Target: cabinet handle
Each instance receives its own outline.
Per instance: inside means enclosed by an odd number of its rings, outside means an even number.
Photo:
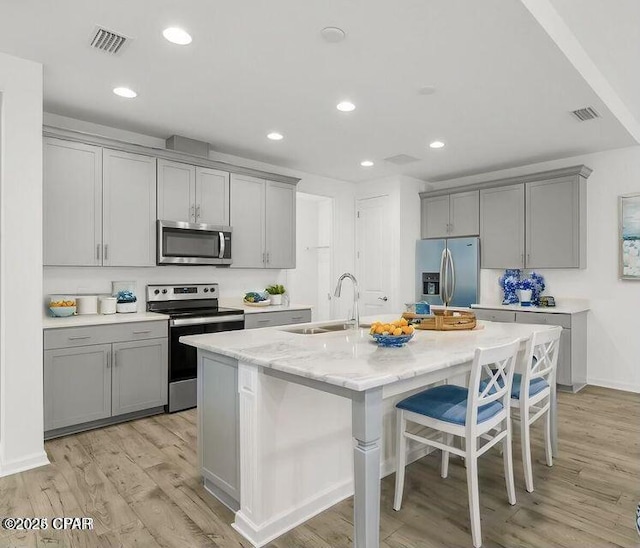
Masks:
[[[111,368],[111,351],[108,351],[106,357],[106,367],[107,369]]]
[[[198,205],[196,207],[196,220],[200,218],[201,216],[201,207],[202,206]]]
[[[96,249],[96,259],[99,260],[100,260],[101,256],[101,244],[97,244]]]
[[[118,351],[115,351],[113,354],[113,367],[116,367],[117,365],[117,361]]]
[[[268,251],[266,254],[266,263],[269,264],[270,262],[270,254]]]
[[[263,264],[266,264],[266,255],[263,251],[262,256],[262,260]]]
[[[89,339],[92,337],[90,336],[76,336],[74,337],[68,337],[68,340],[72,341],[75,340],[84,340]]]
[[[108,244],[104,244],[104,259],[107,260],[108,260]]]
[[[193,203],[190,207],[190,220],[191,218],[195,221],[196,220],[195,211],[195,206]]]
[[[303,316],[292,316],[292,320],[302,320],[303,318]]]
[[[145,330],[133,331],[133,333],[134,335],[150,333],[151,332],[150,328],[149,330]]]
[[[527,253],[526,265],[529,265],[530,263],[530,255],[531,254]]]
[[[261,319],[263,320],[258,320],[257,323],[268,323],[272,320],[268,319]]]

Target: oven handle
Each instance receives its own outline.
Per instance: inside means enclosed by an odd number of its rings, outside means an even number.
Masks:
[[[225,249],[225,239],[224,232],[220,231],[219,234],[220,249],[218,258],[220,259],[224,259]]]
[[[227,323],[234,322],[244,321],[244,315],[228,315],[230,316],[210,317],[204,317],[175,319],[169,320],[169,327],[176,327],[194,325]]]

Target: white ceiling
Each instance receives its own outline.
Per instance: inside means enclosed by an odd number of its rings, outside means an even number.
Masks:
[[[431,181],[472,173],[637,144],[520,2],[499,0],[324,0],[320,2],[285,0],[231,2],[156,0],[0,0],[0,50],[44,63],[46,111],[164,138],[175,133],[211,142],[215,150],[340,179],[359,181],[401,173]],[[88,47],[89,38],[96,23],[134,38],[123,54],[113,57]],[[160,35],[166,26],[181,26],[194,35],[191,46],[173,46]],[[568,111],[590,105],[604,116],[599,120],[579,124]],[[324,43],[319,32],[330,24],[346,30],[346,41],[336,44]],[[405,153],[421,160],[401,167],[386,163],[382,158]],[[117,85],[128,85],[140,93],[134,101],[117,97],[110,91]],[[346,97],[358,106],[353,113],[339,113],[334,105]],[[264,136],[273,129],[286,135],[282,142],[268,141]],[[436,138],[448,143],[444,149],[432,150],[426,145]],[[437,87],[434,95],[419,95],[418,90],[428,84]],[[374,160],[374,168],[359,167],[362,159]]]

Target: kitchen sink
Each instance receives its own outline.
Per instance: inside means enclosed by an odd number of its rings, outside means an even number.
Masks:
[[[331,324],[314,327],[306,327],[282,329],[284,331],[296,334],[308,335],[326,333],[341,331],[345,331],[353,329],[353,325],[342,322],[337,324]],[[360,324],[360,328],[367,328],[371,325]]]

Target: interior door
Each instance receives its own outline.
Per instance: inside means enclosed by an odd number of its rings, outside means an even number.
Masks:
[[[390,252],[391,244],[390,234],[392,230],[388,219],[389,199],[387,195],[373,198],[357,200],[356,246],[357,252],[357,276],[360,288],[360,299],[361,315],[377,315],[389,313],[391,308],[391,256]],[[351,294],[343,291],[344,296]]]

